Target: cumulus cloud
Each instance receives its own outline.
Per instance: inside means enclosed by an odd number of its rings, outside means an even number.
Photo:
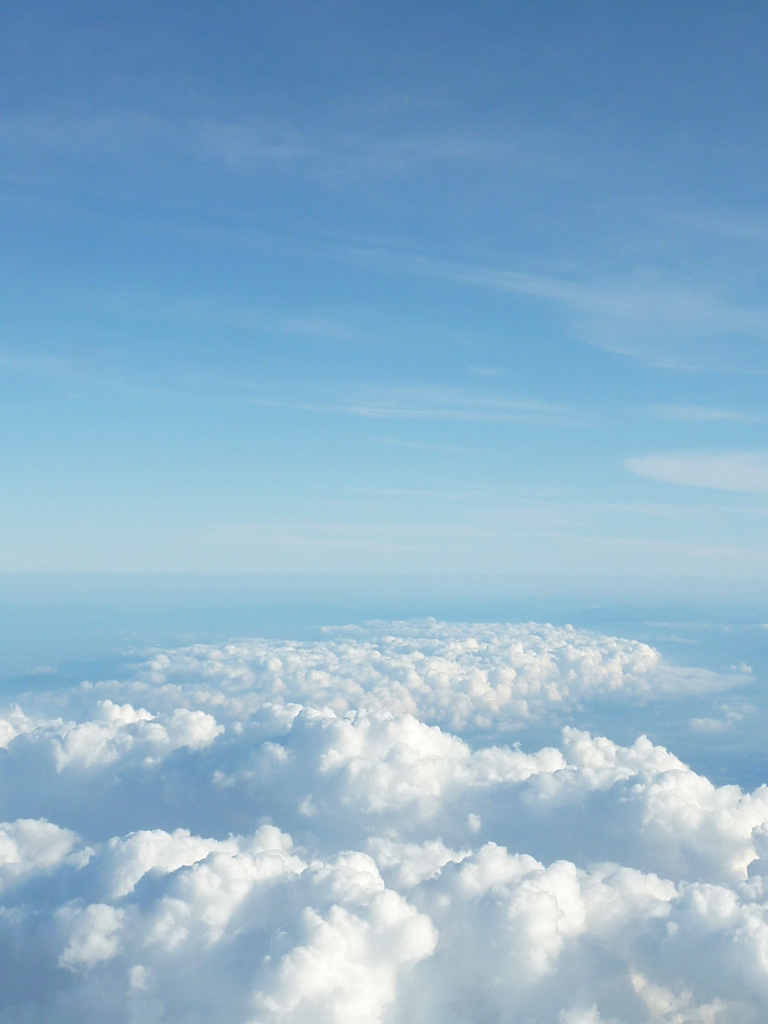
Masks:
[[[151,759],[182,747],[200,749],[212,743],[224,730],[224,726],[218,724],[213,716],[203,711],[177,707],[170,715],[163,716],[164,722],[144,708],[135,708],[130,704],[117,705],[110,698],[98,702],[91,710],[92,718],[79,722],[65,721],[60,718],[33,720],[17,711],[0,720],[0,737],[4,750],[19,736],[50,748],[58,771],[74,766],[89,768],[111,764],[131,754]]]
[[[548,625],[460,626],[426,622],[390,624],[386,627],[330,631],[327,640],[303,643],[238,642],[221,647],[200,645],[157,654],[144,667],[143,680],[154,696],[176,699],[181,695],[240,719],[263,710],[299,706],[330,709],[341,715],[351,710],[385,711],[397,714],[411,713],[421,720],[461,732],[468,729],[513,728],[577,701],[609,697],[649,699],[723,689],[746,681],[745,673],[738,671],[725,675],[699,669],[689,670],[665,663],[656,650],[641,642]]]
[[[0,823],[0,892],[14,884],[41,873],[49,873],[64,863],[80,867],[86,864],[92,853],[90,849],[82,847],[75,833],[44,820],[19,819],[13,822]]]
[[[84,908],[63,907],[57,913],[58,920],[68,933],[68,942],[58,961],[59,966],[74,970],[83,967],[91,967],[99,962],[111,960],[117,953],[120,947],[120,931],[125,911],[106,904],[94,904]]]
[[[109,880],[109,888],[111,896],[118,898],[132,892],[137,882],[151,871],[166,874],[204,859],[213,851],[231,851],[236,848],[233,840],[219,841],[192,836],[188,830],[178,829],[171,833],[158,830],[136,832],[123,839],[113,838],[106,844],[102,857]]]
[[[0,944],[7,985],[0,995],[0,1020],[281,1024],[418,1024],[510,1021],[531,1024],[733,1024],[763,1020],[768,1006],[768,787],[717,786],[644,735],[625,745],[568,724],[549,745],[508,744],[505,727],[544,720],[575,701],[631,702],[720,689],[741,679],[670,667],[645,644],[552,627],[470,627],[417,623],[338,633],[312,645],[252,641],[155,653],[124,681],[105,680],[27,699],[5,713],[0,763]]]

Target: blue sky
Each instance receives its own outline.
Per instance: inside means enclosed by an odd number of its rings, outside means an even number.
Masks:
[[[0,352],[0,570],[285,572],[506,578],[664,594],[672,586],[735,595],[761,588],[768,564],[766,197],[768,11],[759,4],[365,4],[5,4],[0,42],[0,194],[3,327]]]
[[[317,1023],[498,1020],[593,1024],[767,1019],[768,791],[766,787],[768,535],[768,5],[748,2],[311,2],[5,1],[0,10],[0,770],[0,1017],[11,1020]]]

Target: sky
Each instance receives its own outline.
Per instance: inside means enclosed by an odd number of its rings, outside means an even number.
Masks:
[[[471,3],[21,2],[0,3],[0,1024],[757,1024],[768,1019],[768,531],[767,85],[768,7],[755,3]]]
[[[765,257],[768,221],[765,192],[768,12],[757,4],[288,3],[3,3],[0,39],[0,302],[0,572],[353,574],[479,581],[502,577],[546,595],[561,591],[761,597],[768,563]]]

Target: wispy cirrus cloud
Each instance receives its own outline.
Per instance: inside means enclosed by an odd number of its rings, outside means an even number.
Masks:
[[[189,117],[167,117],[135,110],[111,110],[98,114],[34,112],[0,117],[0,144],[8,152],[23,154],[48,151],[88,158],[107,156],[130,159],[144,159],[161,151],[188,157],[195,155],[201,159],[215,158],[224,165],[233,168],[258,165],[268,161],[282,162],[310,157],[313,150],[304,137],[281,122],[260,118],[246,125]]]
[[[628,469],[635,474],[663,482],[695,487],[737,492],[760,494],[768,493],[768,454],[753,452],[679,452],[641,456],[628,459],[626,463]]]
[[[525,398],[512,398],[457,388],[422,386],[400,387],[363,387],[323,394],[319,391],[293,399],[274,398],[267,395],[251,398],[253,404],[270,407],[296,408],[307,411],[343,414],[369,419],[386,420],[429,420],[510,423],[554,423],[577,422],[578,414],[564,406]]]
[[[417,253],[399,252],[383,248],[350,250],[337,256],[393,272],[428,276],[545,303],[565,317],[574,336],[580,341],[618,354],[629,355],[656,367],[699,371],[716,369],[731,372],[768,372],[764,352],[768,331],[768,305],[732,297],[724,287],[703,279],[696,283],[677,283],[672,272],[655,269],[621,277],[609,277],[599,271],[566,272],[559,268],[532,271],[441,259]]]
[[[593,177],[592,163],[577,154],[567,132],[507,122],[484,131],[448,122],[442,127],[434,123],[436,111],[425,126],[422,111],[410,109],[407,103],[394,103],[394,109],[383,112],[375,106],[348,105],[346,109],[312,119],[304,117],[295,122],[285,117],[264,115],[243,118],[207,117],[191,114],[167,115],[135,109],[110,109],[103,112],[27,112],[0,116],[0,147],[18,156],[50,152],[87,159],[103,157],[155,165],[160,154],[173,161],[165,170],[178,171],[191,159],[235,173],[252,174],[272,165],[293,166],[327,185],[358,179],[401,177],[434,165],[472,165],[510,169],[548,178]]]
[[[696,424],[739,423],[752,424],[768,422],[768,416],[749,411],[706,406],[686,405],[660,405],[648,407],[645,412],[653,417],[669,421]]]
[[[555,179],[596,180],[584,152],[572,153],[572,138],[559,132],[503,123],[481,133],[460,125],[426,129],[416,117],[399,126],[392,117],[365,120],[360,110],[301,124],[266,116],[240,120],[161,115],[119,109],[101,114],[25,114],[0,117],[0,148],[36,175],[39,154],[48,152],[76,160],[104,159],[133,169],[137,164],[172,178],[196,168],[204,175],[216,170],[229,175],[296,174],[301,181],[332,187],[411,175],[420,188],[428,186],[431,168],[464,166],[485,177],[513,172],[543,181]],[[550,259],[532,261],[527,253],[519,252],[512,266],[500,262],[483,264],[466,259],[467,245],[454,245],[455,258],[441,259],[431,254],[426,236],[410,252],[386,246],[327,244],[328,232],[319,245],[303,234],[299,248],[327,258],[444,279],[469,288],[481,288],[544,304],[566,320],[566,328],[577,340],[660,367],[768,372],[764,352],[768,331],[768,308],[757,295],[750,297],[702,268],[686,279],[659,253],[650,252],[636,271],[616,275],[603,270],[605,238],[596,232],[579,261],[579,272],[565,270]],[[552,224],[540,227],[545,236],[560,234]],[[661,222],[657,228],[660,245],[668,232]]]

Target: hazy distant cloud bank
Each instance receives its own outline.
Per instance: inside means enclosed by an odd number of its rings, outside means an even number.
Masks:
[[[744,679],[672,668],[645,644],[546,626],[448,626],[425,622],[336,632],[316,644],[249,642],[155,653],[127,682],[103,681],[27,699],[0,721],[0,956],[3,966],[0,1021],[377,1023],[485,1022],[717,1024],[764,1021],[768,1000],[768,791],[715,786],[644,736],[628,747],[574,728],[564,728],[557,746],[526,750],[508,744],[505,732],[580,700],[630,701],[727,687]]]
[[[204,702],[207,686],[215,686],[215,700],[220,708],[231,706],[235,715],[268,705],[330,707],[340,715],[352,710],[415,714],[419,719],[455,730],[514,727],[565,703],[616,693],[646,698],[724,688],[743,680],[700,670],[690,671],[663,664],[657,652],[646,644],[547,625],[449,626],[429,621],[394,623],[378,628],[329,631],[328,641],[302,644],[248,641],[219,648],[200,646],[160,654],[147,666],[145,678],[167,693],[194,692]]]

